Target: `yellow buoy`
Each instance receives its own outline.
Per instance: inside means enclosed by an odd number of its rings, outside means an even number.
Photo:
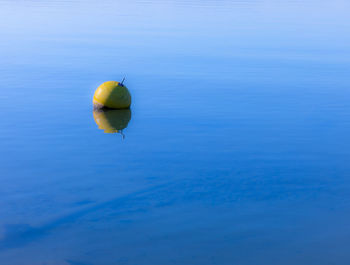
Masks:
[[[104,108],[121,109],[125,109],[130,108],[131,102],[131,96],[126,86],[121,82],[111,81],[107,81],[98,87],[94,95],[93,99],[93,103],[95,108]]]
[[[121,133],[123,136],[122,130],[126,128],[128,124],[131,119],[131,113],[130,109],[122,109],[118,110],[106,109],[107,110],[101,109],[94,109],[93,112],[93,116],[95,121],[99,128],[100,129],[104,130],[105,133]]]

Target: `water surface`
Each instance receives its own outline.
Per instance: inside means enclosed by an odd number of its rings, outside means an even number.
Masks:
[[[250,1],[193,1],[111,1],[56,1],[36,0],[20,1],[0,0],[0,99],[2,104],[0,132],[0,264],[40,264],[88,265],[95,264],[161,264],[226,264],[349,264],[350,219],[350,78],[350,26],[348,1],[284,1],[272,0]],[[103,81],[121,80],[124,76],[134,99],[130,113],[92,113],[92,94]],[[115,126],[105,128],[103,121]]]

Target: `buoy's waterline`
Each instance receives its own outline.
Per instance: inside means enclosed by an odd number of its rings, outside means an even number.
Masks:
[[[119,82],[115,81],[107,81],[99,86],[95,92],[93,99],[94,108],[101,108],[122,109],[126,109],[130,108],[131,102],[131,96],[129,91],[126,86]]]

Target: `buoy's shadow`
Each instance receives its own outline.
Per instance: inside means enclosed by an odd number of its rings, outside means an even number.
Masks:
[[[98,126],[99,129],[104,130],[105,133],[120,133],[124,139],[123,129],[127,128],[129,122],[130,122],[132,114],[130,109],[120,109],[94,108],[93,111],[93,116],[95,121]]]

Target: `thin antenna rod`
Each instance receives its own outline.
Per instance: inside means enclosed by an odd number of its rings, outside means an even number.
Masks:
[[[122,86],[125,80],[125,77],[124,77],[121,83]]]

